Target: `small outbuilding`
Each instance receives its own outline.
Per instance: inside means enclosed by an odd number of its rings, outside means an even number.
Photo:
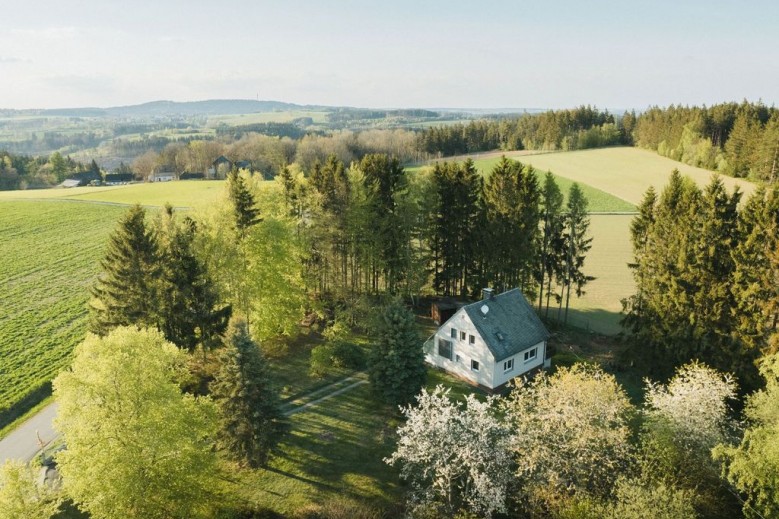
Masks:
[[[424,345],[425,358],[428,363],[447,371],[474,384],[493,390],[499,388],[515,377],[543,367],[545,363],[549,333],[534,310],[519,289],[514,289],[495,296],[493,289],[484,289],[482,301],[463,306],[441,325],[436,332]]]

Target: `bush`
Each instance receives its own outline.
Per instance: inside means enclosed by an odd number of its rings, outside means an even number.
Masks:
[[[337,340],[317,346],[312,349],[310,364],[310,376],[317,378],[322,378],[328,375],[335,368],[350,369],[357,370],[364,369],[366,361],[364,352],[358,345],[341,340]]]

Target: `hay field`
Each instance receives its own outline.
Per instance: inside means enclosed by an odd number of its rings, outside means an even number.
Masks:
[[[633,204],[639,204],[644,194],[651,184],[659,192],[666,183],[672,171],[677,168],[682,174],[691,177],[701,188],[709,183],[714,172],[686,165],[661,156],[652,151],[630,147],[611,147],[598,149],[528,155],[526,151],[518,154],[516,158],[524,163],[532,164],[538,170],[551,171],[557,176],[565,177],[603,191]],[[721,176],[724,183],[731,191],[737,184],[746,197],[756,189],[756,185],[743,179]],[[515,155],[508,152],[507,156]]]
[[[0,201],[9,200],[35,200],[52,199],[85,201],[112,204],[127,205],[138,203],[145,206],[161,207],[168,203],[175,207],[195,207],[209,204],[217,200],[224,188],[224,181],[208,180],[189,180],[181,181],[150,183],[142,183],[113,186],[41,189],[17,191],[8,191],[0,192]]]

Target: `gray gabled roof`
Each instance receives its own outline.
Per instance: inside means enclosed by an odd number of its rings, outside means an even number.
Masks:
[[[549,338],[549,333],[533,309],[522,294],[519,289],[513,289],[495,296],[463,307],[493,355],[496,361],[500,361],[531,347]],[[488,310],[485,316],[481,309],[485,304]]]

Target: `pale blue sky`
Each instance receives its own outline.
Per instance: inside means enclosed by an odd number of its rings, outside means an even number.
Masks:
[[[185,101],[221,98],[269,99],[300,103],[376,107],[459,107],[482,108],[517,107],[560,108],[588,104],[609,108],[645,108],[651,104],[698,104],[747,99],[776,105],[779,97],[779,0],[746,1],[605,1],[485,1],[477,2],[406,0],[365,1],[159,0],[2,0],[0,35],[0,108],[35,108],[124,105],[162,99]]]

